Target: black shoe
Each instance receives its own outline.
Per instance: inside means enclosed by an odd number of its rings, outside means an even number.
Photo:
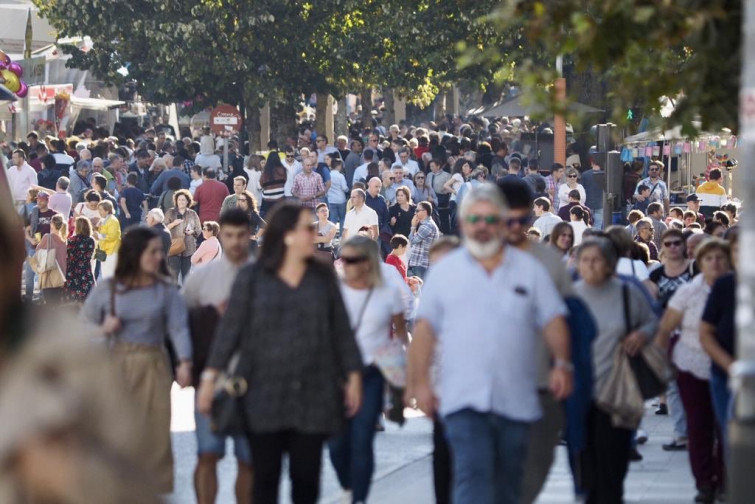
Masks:
[[[630,462],[635,462],[642,461],[643,457],[635,447],[631,448],[629,458]]]
[[[695,503],[710,504],[714,504],[715,500],[715,490],[711,489],[704,488],[704,489],[699,490],[694,500]]]
[[[668,408],[666,404],[665,403],[661,403],[658,408],[655,412],[656,415],[668,415]]]
[[[665,451],[687,451],[687,441],[679,441],[675,439],[671,443],[662,445],[662,449]]]

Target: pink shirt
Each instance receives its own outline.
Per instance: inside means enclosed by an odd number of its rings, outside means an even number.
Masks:
[[[221,247],[219,241],[216,237],[212,237],[203,241],[191,257],[191,263],[194,265],[201,265],[209,263],[221,256],[220,251]]]

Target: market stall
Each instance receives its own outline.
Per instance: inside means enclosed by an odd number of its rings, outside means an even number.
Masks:
[[[683,134],[680,126],[669,130],[654,129],[624,138],[621,157],[624,162],[634,159],[656,159],[664,163],[666,180],[670,193],[672,205],[684,203],[686,195],[694,192],[700,183],[705,182],[707,174],[714,168],[721,168],[724,175],[724,185],[730,198],[739,197],[735,181],[736,174],[734,168],[738,157],[737,138],[728,128],[718,132],[700,132],[696,137],[691,138]]]

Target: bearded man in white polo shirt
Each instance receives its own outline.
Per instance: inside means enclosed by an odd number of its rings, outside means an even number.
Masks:
[[[566,308],[544,266],[527,253],[506,245],[508,210],[497,187],[486,183],[471,190],[460,206],[460,224],[464,237],[464,247],[449,254],[430,270],[425,283],[410,351],[410,393],[429,417],[437,408],[444,424],[454,458],[453,477],[453,503],[465,504],[519,503],[529,428],[542,414],[538,393],[538,338],[543,338],[555,360],[549,379],[550,391],[559,402],[570,394],[573,386],[569,348],[569,332],[565,318]],[[439,346],[439,391],[437,399],[431,386],[430,369],[437,342]]]

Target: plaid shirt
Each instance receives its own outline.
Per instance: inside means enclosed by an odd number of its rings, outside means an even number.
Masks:
[[[429,217],[420,223],[417,230],[410,233],[409,240],[412,246],[408,264],[409,267],[415,266],[429,268],[429,250],[434,241],[438,239],[440,234],[438,228],[432,219]]]
[[[553,199],[552,203],[554,208],[559,208],[558,188],[553,176],[554,175],[550,175],[545,177],[546,185],[546,190],[549,194],[553,194]]]
[[[314,198],[314,196],[325,191],[325,188],[321,177],[318,173],[312,172],[309,176],[304,172],[300,172],[294,179],[294,183],[291,191],[292,195],[302,200],[301,205],[313,208],[321,201],[317,198]],[[304,202],[303,198],[312,198]]]

